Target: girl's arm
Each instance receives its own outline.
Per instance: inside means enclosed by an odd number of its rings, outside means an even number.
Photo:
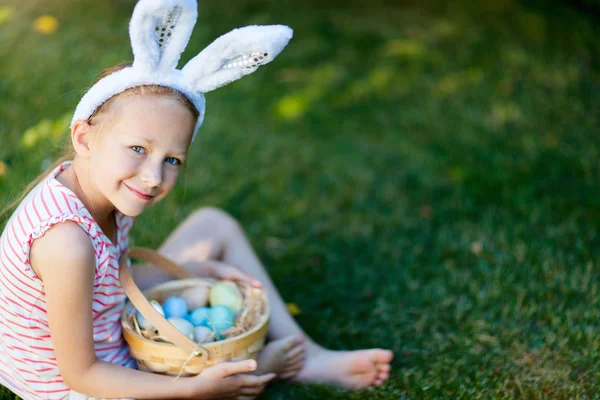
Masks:
[[[73,222],[65,222],[55,226],[42,237],[34,241],[30,254],[31,264],[34,270],[43,281],[46,293],[48,319],[52,341],[60,371],[66,384],[75,391],[98,398],[131,398],[146,399],[169,398],[188,398],[189,378],[182,377],[173,382],[173,377],[158,375],[132,369],[98,360],[95,353],[93,338],[92,297],[95,272],[95,259],[92,245],[86,233]]]

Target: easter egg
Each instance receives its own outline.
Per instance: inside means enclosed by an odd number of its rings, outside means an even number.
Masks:
[[[228,307],[233,313],[237,313],[243,306],[243,300],[241,292],[233,282],[223,281],[212,286],[210,292],[210,306],[221,305]]]
[[[164,302],[162,306],[164,311],[165,316],[167,319],[174,318],[184,318],[188,312],[188,308],[184,299],[178,296],[169,296]]]
[[[220,334],[225,330],[231,328],[234,324],[235,316],[229,307],[221,305],[216,305],[211,308],[210,316],[209,321],[209,328],[212,328],[216,332],[219,339],[224,337]]]
[[[196,309],[189,314],[187,319],[196,327],[201,326],[208,326],[208,321],[210,317],[211,309],[208,307],[202,307]]]
[[[195,327],[193,331],[194,335],[194,341],[197,343],[201,343],[212,342],[213,340],[213,331],[209,328],[205,326],[197,326],[199,327]]]
[[[181,332],[186,336],[192,340],[194,339],[194,328],[192,324],[188,321],[182,318],[174,317],[173,318],[169,318],[168,321],[169,322],[173,325]]]
[[[136,309],[136,317],[139,327],[144,330],[146,329],[150,329],[153,327],[151,323],[138,311]],[[165,314],[161,305],[156,301],[152,300],[150,303],[156,311],[160,313],[164,318]]]
[[[183,291],[180,296],[184,299],[187,305],[189,310],[193,310],[202,307],[206,306],[208,304],[209,288],[205,286],[198,286],[189,288]]]

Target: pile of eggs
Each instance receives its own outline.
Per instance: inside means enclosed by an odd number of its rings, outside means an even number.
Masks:
[[[236,316],[243,306],[243,297],[237,286],[232,281],[221,281],[211,287],[199,286],[186,289],[178,296],[171,296],[165,299],[162,304],[154,300],[150,301],[151,305],[173,325],[187,337],[197,343],[206,343],[215,340],[222,340],[224,336],[223,332],[234,326]],[[146,330],[154,329],[152,324],[136,309],[136,319],[140,328]]]

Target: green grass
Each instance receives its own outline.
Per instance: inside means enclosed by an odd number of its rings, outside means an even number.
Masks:
[[[187,61],[220,34],[241,25],[283,23],[295,28],[295,38],[275,62],[238,82],[207,95],[207,120],[192,148],[190,165],[171,197],[138,219],[133,244],[157,247],[172,228],[197,206],[210,205],[224,208],[240,220],[287,301],[297,303],[303,312],[296,318],[311,336],[332,349],[353,349],[376,346],[392,348],[396,355],[389,383],[369,393],[349,394],[324,387],[277,384],[265,392],[264,399],[510,399],[592,399],[600,392],[599,320],[600,191],[599,187],[600,35],[598,21],[560,3],[529,1],[428,2],[362,1],[235,1],[201,2],[196,30],[182,60]],[[126,28],[134,1],[8,1],[13,14],[0,25],[0,158],[8,168],[0,180],[0,205],[13,196],[49,162],[48,150],[66,136],[64,126],[86,86],[99,70],[131,57]],[[47,12],[61,21],[57,34],[45,36],[33,31],[32,19]],[[0,400],[12,398],[0,389]]]

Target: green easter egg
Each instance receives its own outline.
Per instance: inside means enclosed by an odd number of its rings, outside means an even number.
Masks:
[[[224,281],[216,284],[211,287],[209,299],[211,306],[222,305],[227,307],[234,313],[239,312],[243,305],[243,299],[241,293],[235,284],[231,282]]]

